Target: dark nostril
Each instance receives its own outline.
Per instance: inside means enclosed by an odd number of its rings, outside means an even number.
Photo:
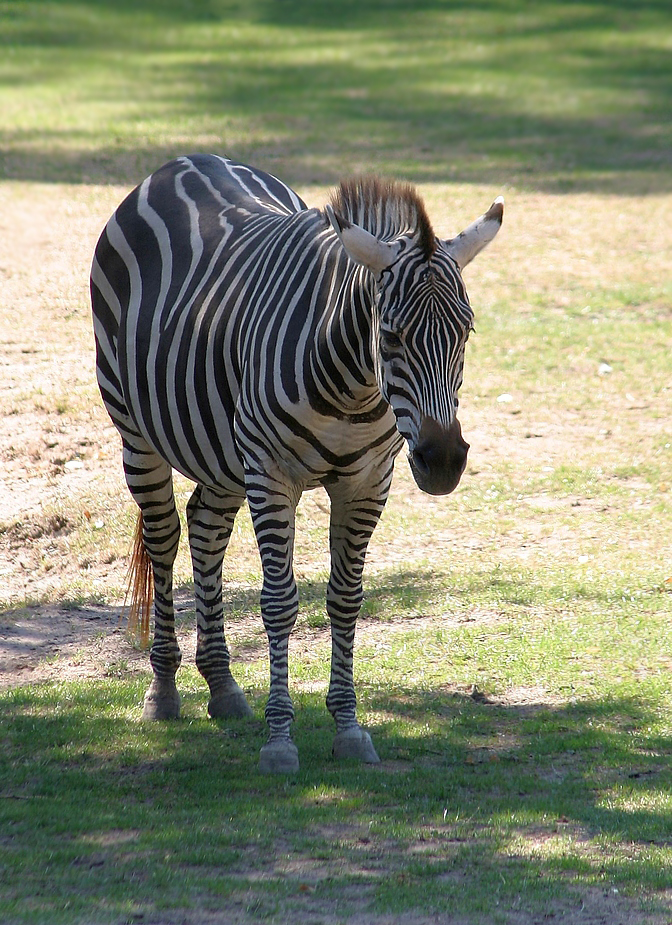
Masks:
[[[430,469],[430,464],[421,448],[416,448],[412,455],[414,464],[419,473],[425,476],[429,475]]]
[[[431,418],[424,418],[421,429],[421,439],[410,457],[413,473],[420,488],[431,494],[447,494],[454,490],[466,467],[469,444],[462,439],[459,421],[456,418],[448,428],[444,428]]]

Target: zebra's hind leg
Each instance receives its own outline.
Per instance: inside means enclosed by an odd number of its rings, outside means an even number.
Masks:
[[[150,660],[154,677],[145,697],[142,719],[157,720],[178,718],[180,710],[180,700],[174,678],[181,662],[181,654],[175,632],[173,597],[173,567],[179,544],[180,524],[173,493],[171,466],[159,457],[141,438],[127,434],[124,438],[123,460],[127,484],[142,513],[142,536],[145,550],[151,561],[154,582],[154,636],[150,652]]]
[[[380,760],[368,732],[360,727],[356,715],[356,698],[353,673],[353,652],[356,624],[363,598],[362,574],[368,543],[383,510],[389,487],[389,479],[384,479],[381,485],[374,486],[370,496],[347,499],[343,497],[337,485],[328,487],[332,503],[330,531],[331,568],[327,591],[327,610],[331,625],[332,651],[330,680],[326,703],[335,721],[337,730],[333,745],[334,758],[353,758],[365,763],[378,764]]]
[[[187,517],[193,569],[197,620],[197,638],[196,665],[210,688],[209,715],[214,718],[243,717],[251,716],[252,712],[241,689],[232,676],[230,669],[230,656],[224,635],[222,591],[222,564],[237,512],[242,502],[242,498],[219,494],[204,486],[198,484],[187,506]]]

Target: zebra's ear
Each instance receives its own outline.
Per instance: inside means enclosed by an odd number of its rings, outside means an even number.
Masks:
[[[394,262],[397,255],[397,247],[393,244],[382,242],[373,235],[357,225],[351,223],[335,212],[331,205],[327,204],[325,208],[326,214],[332,226],[348,255],[357,263],[367,267],[377,276]]]
[[[503,217],[503,197],[499,196],[493,203],[487,212],[481,216],[457,236],[444,242],[449,254],[454,258],[461,270],[495,237],[501,226]]]

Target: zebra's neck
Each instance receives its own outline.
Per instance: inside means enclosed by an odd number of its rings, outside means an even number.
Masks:
[[[374,294],[374,283],[368,271],[341,260],[330,286],[332,293],[312,333],[312,344],[306,355],[304,374],[317,400],[324,401],[325,413],[349,415],[381,415],[386,407],[377,383],[372,354],[372,317]]]

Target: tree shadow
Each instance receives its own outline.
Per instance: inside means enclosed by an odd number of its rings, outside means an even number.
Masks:
[[[269,169],[293,184],[335,183],[342,174],[365,168],[400,175],[417,182],[475,182],[558,191],[574,190],[662,192],[672,188],[668,105],[672,90],[672,64],[666,51],[635,35],[627,42],[611,40],[638,23],[670,28],[669,8],[660,0],[646,0],[633,21],[628,5],[544,4],[538,15],[515,15],[515,4],[501,0],[451,4],[449,14],[440,0],[330,3],[286,0],[171,2],[114,3],[98,0],[85,6],[63,5],[44,17],[30,3],[15,12],[6,41],[22,56],[28,48],[43,63],[6,71],[5,86],[45,84],[78,66],[99,76],[76,104],[122,103],[135,86],[152,89],[134,101],[134,113],[115,122],[115,138],[102,144],[97,130],[40,127],[39,143],[33,128],[0,130],[0,170],[6,178],[133,184],[172,156],[191,152],[190,137],[218,151]],[[585,97],[589,100],[574,113],[562,100]],[[382,42],[395,57],[365,52]],[[474,54],[460,57],[455,33]],[[193,29],[211,23],[215,38]],[[127,83],[114,80],[119,64]],[[550,100],[540,89],[548,82]],[[110,71],[107,86],[99,77]]]
[[[379,768],[336,764],[329,756],[333,730],[319,695],[304,695],[294,728],[303,770],[289,778],[267,778],[256,773],[257,753],[266,733],[260,720],[264,698],[252,695],[258,721],[219,723],[193,720],[147,726],[128,720],[141,691],[139,683],[106,682],[69,689],[23,689],[3,698],[3,742],[0,813],[7,838],[0,839],[0,853],[8,875],[23,858],[50,856],[47,871],[39,863],[25,868],[25,878],[4,878],[15,894],[35,895],[78,868],[87,870],[85,895],[89,910],[107,902],[107,913],[133,901],[155,917],[157,908],[181,908],[180,882],[188,884],[191,914],[213,906],[231,913],[242,891],[260,907],[276,902],[280,917],[301,901],[316,913],[329,897],[331,913],[395,911],[484,916],[526,909],[540,915],[557,912],[576,891],[603,884],[653,897],[672,886],[671,868],[655,864],[655,853],[670,849],[670,813],[664,796],[672,783],[672,740],[657,731],[656,708],[637,698],[609,697],[570,704],[517,706],[480,702],[455,692],[398,687],[391,691],[365,690],[362,695],[370,714],[383,716],[372,728],[383,763]],[[146,874],[133,876],[139,862]]]
[[[528,907],[548,911],[567,899],[568,883],[580,890],[607,881],[621,890],[639,890],[652,896],[672,886],[669,868],[655,862],[670,849],[670,813],[664,796],[672,784],[672,740],[660,730],[660,708],[643,698],[611,696],[559,704],[539,702],[513,704],[456,688],[421,689],[402,680],[390,686],[360,683],[357,690],[383,763],[379,769],[336,764],[329,758],[334,727],[319,692],[293,691],[297,708],[294,736],[301,753],[302,772],[288,781],[263,778],[256,773],[257,752],[264,740],[265,687],[248,692],[257,718],[252,724],[206,722],[203,690],[183,690],[184,721],[149,727],[136,723],[147,678],[130,677],[28,687],[1,694],[3,750],[0,762],[0,825],[12,841],[0,839],[0,860],[11,872],[14,859],[47,850],[53,858],[50,877],[82,865],[93,871],[86,889],[89,902],[110,902],[110,869],[125,883],[118,900],[155,904],[175,870],[182,871],[206,905],[230,891],[249,890],[257,903],[292,907],[308,866],[314,873],[313,897],[335,888],[340,912],[347,913],[352,877],[367,909],[476,913],[473,896],[497,895],[498,909],[516,909],[524,882]],[[446,590],[447,574],[403,570],[374,577],[367,623],[386,621],[390,612],[421,612]],[[73,632],[97,633],[117,625],[119,609],[80,599],[70,604]],[[233,588],[226,593],[232,621],[258,620],[257,589]],[[300,582],[301,601],[310,606],[324,601],[324,581]],[[192,619],[192,590],[187,584],[177,591],[178,619]],[[519,604],[519,590],[494,573],[498,596]],[[26,892],[48,889],[38,863],[24,883]],[[472,589],[455,585],[450,597],[467,608]],[[142,883],[131,875],[140,860],[153,871]],[[604,604],[601,591],[585,591]],[[277,858],[290,858],[293,874]]]

